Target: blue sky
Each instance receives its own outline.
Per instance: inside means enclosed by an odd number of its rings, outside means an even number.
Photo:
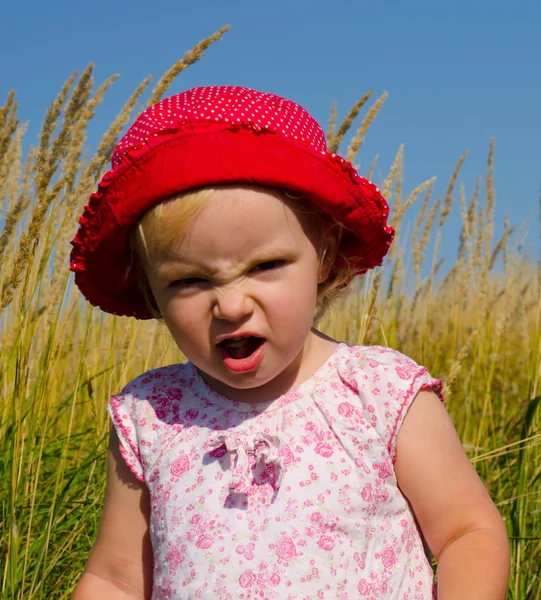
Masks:
[[[11,87],[17,89],[21,120],[30,122],[27,140],[34,142],[47,107],[71,72],[93,61],[98,82],[117,71],[121,76],[108,94],[93,123],[88,144],[94,145],[133,89],[149,73],[157,78],[191,46],[227,23],[233,27],[201,60],[178,78],[169,93],[205,84],[239,84],[283,95],[303,105],[325,128],[333,99],[338,101],[339,117],[367,90],[374,89],[374,99],[387,89],[390,96],[372,128],[356,162],[365,170],[375,154],[380,154],[379,176],[384,176],[400,144],[405,144],[405,192],[432,176],[438,176],[437,192],[442,194],[455,164],[465,147],[470,151],[461,178],[469,195],[477,176],[485,173],[488,144],[492,136],[496,143],[496,173],[497,233],[507,212],[513,224],[527,223],[528,241],[534,259],[538,253],[538,206],[541,177],[541,34],[541,3],[477,0],[445,2],[421,1],[274,0],[270,2],[210,0],[144,2],[140,0],[78,2],[63,0],[44,2],[21,0],[3,4],[0,43],[0,104]],[[459,233],[459,211],[456,203],[444,235],[443,252],[452,263]]]

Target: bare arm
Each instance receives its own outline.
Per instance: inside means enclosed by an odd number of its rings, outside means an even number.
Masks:
[[[151,595],[152,581],[152,553],[149,535],[149,497],[147,487],[135,478],[120,455],[118,439],[113,429],[109,442],[108,469],[106,494],[96,542],[90,556],[85,570],[72,596],[72,600],[93,600],[103,598],[108,600],[149,599]]]
[[[435,394],[422,390],[413,403],[405,419],[397,438],[397,458],[395,467],[398,484],[411,505],[429,548],[438,562],[438,600],[505,600],[508,588],[509,570],[509,549],[505,526],[497,510],[473,467],[464,452],[448,414]]]

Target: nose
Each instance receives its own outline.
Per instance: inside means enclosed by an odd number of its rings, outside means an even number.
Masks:
[[[217,293],[213,308],[213,314],[215,318],[235,322],[239,321],[252,314],[254,306],[253,298],[251,298],[241,290],[232,288],[230,289],[220,289]]]

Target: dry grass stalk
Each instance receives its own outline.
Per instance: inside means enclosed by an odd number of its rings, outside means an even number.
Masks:
[[[393,225],[396,231],[395,216],[399,210],[402,198],[403,161],[403,146],[401,144],[393,162],[388,176],[381,186],[381,193],[390,204],[391,199],[393,199],[392,210],[391,214],[393,215]],[[390,246],[389,254],[389,258],[393,257],[396,247],[396,243]],[[394,186],[394,194],[392,194],[393,184]]]
[[[118,77],[116,74],[107,78],[97,89],[94,95],[86,104],[72,127],[70,147],[66,157],[63,169],[67,182],[66,189],[71,190],[73,186],[77,172],[80,168],[81,164],[81,155],[86,138],[86,133],[90,120],[94,117],[96,108],[102,103],[105,94]]]
[[[24,125],[17,128],[14,134],[11,138],[6,151],[2,159],[0,159],[0,205],[9,207],[9,203],[18,194],[19,180],[21,169],[22,143],[22,138],[28,126]]]
[[[52,103],[47,111],[46,116],[40,134],[36,157],[35,168],[36,192],[38,199],[42,199],[46,189],[53,175],[49,168],[52,161],[50,146],[52,135],[57,126],[58,119],[60,115],[63,105],[68,97],[69,91],[77,75],[76,70],[64,84],[60,92]],[[84,71],[85,79],[87,78],[90,67]]]
[[[111,124],[99,143],[97,150],[84,172],[82,177],[83,187],[87,184],[92,185],[99,176],[106,164],[111,158],[112,153],[118,141],[119,136],[125,126],[128,122],[135,107],[140,97],[147,87],[153,76],[148,76],[139,85],[126,102],[118,115]]]
[[[95,114],[95,110],[103,100],[104,95],[117,78],[116,74],[105,80],[97,89],[94,95],[84,104],[80,104],[79,112],[72,111],[69,118],[70,129],[65,128],[67,132],[65,140],[69,140],[67,147],[62,153],[64,157],[61,164],[64,175],[66,193],[62,202],[58,202],[53,206],[51,216],[49,220],[54,226],[55,232],[54,236],[47,237],[42,249],[38,271],[45,267],[50,258],[53,245],[57,248],[51,273],[51,288],[44,290],[44,302],[50,311],[52,302],[48,302],[50,294],[58,298],[64,288],[69,273],[67,266],[67,257],[70,251],[69,240],[73,233],[71,226],[62,236],[62,231],[66,223],[71,224],[71,219],[75,206],[72,192],[77,173],[81,165],[81,155],[86,138],[86,134],[89,123]]]
[[[230,29],[231,25],[227,25],[217,30],[214,34],[195,45],[192,49],[185,54],[183,58],[175,63],[162,77],[152,92],[152,94],[147,106],[148,107],[154,104],[160,100],[178,74],[200,59],[207,48],[217,41]]]
[[[438,226],[440,230],[451,211],[453,200],[453,193],[460,170],[467,156],[467,150],[465,150],[459,159],[452,174],[445,194]]]
[[[381,185],[381,192],[388,202],[391,198],[391,193],[393,185],[396,181],[402,177],[403,173],[403,154],[404,146],[400,145],[399,149],[391,166],[389,174],[385,180]],[[401,200],[400,195],[397,198],[395,195],[392,211],[395,215]]]
[[[389,283],[387,294],[387,299],[391,299],[397,290],[400,289],[400,283],[404,277],[404,272],[403,255],[404,251],[402,247],[398,252],[392,268]]]
[[[430,198],[436,178],[437,177],[432,177],[432,178],[424,182],[412,190],[410,194],[397,210],[394,216],[393,225],[396,230],[405,213],[416,200],[421,193],[427,191]]]
[[[459,197],[461,216],[461,221],[462,227],[459,236],[459,245],[458,258],[461,259],[465,254],[467,245],[472,236],[472,232],[469,225],[468,212],[463,182],[459,187]]]
[[[377,154],[372,161],[368,170],[366,174],[366,179],[367,179],[371,180],[376,167],[377,163],[379,159],[379,154]]]
[[[4,225],[0,238],[0,263],[2,263],[2,257],[9,242],[23,213],[25,206],[25,200],[24,196],[18,196],[20,184],[22,147],[22,139],[26,130],[26,126],[19,127],[6,154],[5,166],[9,166],[9,171],[0,170],[0,181],[3,185],[4,198],[7,204],[7,210],[4,221]]]
[[[60,132],[54,140],[49,155],[47,168],[48,176],[41,184],[47,186],[65,155],[69,151],[73,141],[72,136],[73,131],[77,124],[83,117],[92,90],[93,82],[92,74],[93,70],[92,62],[83,72],[64,108],[64,113]],[[65,172],[67,181],[69,178]]]
[[[0,308],[6,308],[11,302],[15,292],[29,266],[31,266],[36,247],[39,242],[39,234],[45,218],[48,209],[51,203],[58,195],[61,191],[66,182],[62,179],[55,184],[51,193],[42,200],[36,203],[34,208],[30,225],[27,231],[22,234],[20,241],[19,247],[10,276],[5,281],[2,291],[2,297]]]
[[[475,329],[469,336],[465,343],[463,344],[451,366],[448,374],[445,378],[445,381],[443,387],[443,395],[447,398],[450,396],[452,388],[460,372],[463,361],[469,353],[474,339],[477,332]]]
[[[488,268],[489,272],[493,268],[496,261],[500,253],[503,253],[504,267],[505,268],[507,260],[507,244],[511,235],[512,235],[515,230],[515,227],[510,227],[507,218],[504,226],[504,230],[500,239],[494,248],[490,257]]]
[[[349,130],[354,120],[357,116],[364,105],[372,95],[373,91],[369,91],[361,98],[357,101],[351,109],[348,114],[339,127],[337,133],[329,140],[328,149],[329,152],[334,153],[338,152],[339,147],[342,140],[345,135]]]
[[[15,99],[15,90],[10,90],[6,103],[3,107],[0,107],[0,163],[2,162],[4,156],[7,151],[10,141],[18,126],[17,113],[17,109],[18,105]]]
[[[418,283],[420,282],[420,272],[422,264],[424,260],[424,256],[429,240],[436,214],[439,209],[441,202],[441,197],[432,206],[428,212],[427,218],[421,235],[417,240],[413,248],[413,264],[415,276]]]
[[[337,117],[337,104],[335,99],[332,104],[331,109],[328,126],[327,130],[326,137],[327,146],[329,146],[333,139],[335,134],[335,130]]]
[[[432,260],[432,264],[428,287],[430,293],[432,293],[434,278],[442,263],[442,262],[439,258],[439,253],[442,234],[442,228],[449,214],[450,214],[453,202],[453,193],[460,170],[467,156],[467,151],[464,151],[462,155],[459,159],[451,176],[442,204],[436,234]]]
[[[429,200],[433,190],[433,186],[429,186],[425,195],[418,214],[415,220],[413,232],[411,237],[412,251],[412,255],[415,259],[416,254],[420,254],[419,244],[421,227],[427,212]],[[414,270],[416,278],[416,285],[419,286],[420,281],[420,277]]]
[[[494,176],[494,139],[491,139],[489,146],[489,150],[487,162],[486,189],[486,218],[483,239],[483,243],[485,255],[485,260],[487,268],[490,260],[490,249],[494,234],[494,213],[495,199]]]
[[[373,326],[372,322],[375,317],[375,308],[380,286],[383,271],[379,268],[375,273],[370,290],[368,305],[360,324],[357,343],[362,345],[367,338],[369,332]]]
[[[345,159],[352,163],[354,160],[364,140],[367,131],[379,112],[388,96],[388,92],[384,92],[376,101],[369,110],[362,122],[356,134],[352,139],[349,145]]]
[[[6,102],[3,106],[0,106],[0,127],[3,127],[7,121],[7,117],[11,112],[16,103],[15,98],[15,89],[11,89],[8,93],[7,97]]]

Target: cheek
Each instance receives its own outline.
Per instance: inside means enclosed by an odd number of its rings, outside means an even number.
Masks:
[[[194,334],[201,333],[202,329],[201,325],[205,322],[205,317],[209,314],[208,309],[208,302],[202,297],[195,296],[191,298],[173,298],[166,302],[160,304],[161,313],[168,328],[177,340],[189,336],[193,338]]]
[[[295,322],[296,318],[301,322],[308,320],[311,322],[317,301],[317,282],[315,278],[304,276],[298,273],[298,276],[288,278],[281,283],[281,285],[269,290],[265,295],[263,301],[265,312],[272,315],[277,318]]]

